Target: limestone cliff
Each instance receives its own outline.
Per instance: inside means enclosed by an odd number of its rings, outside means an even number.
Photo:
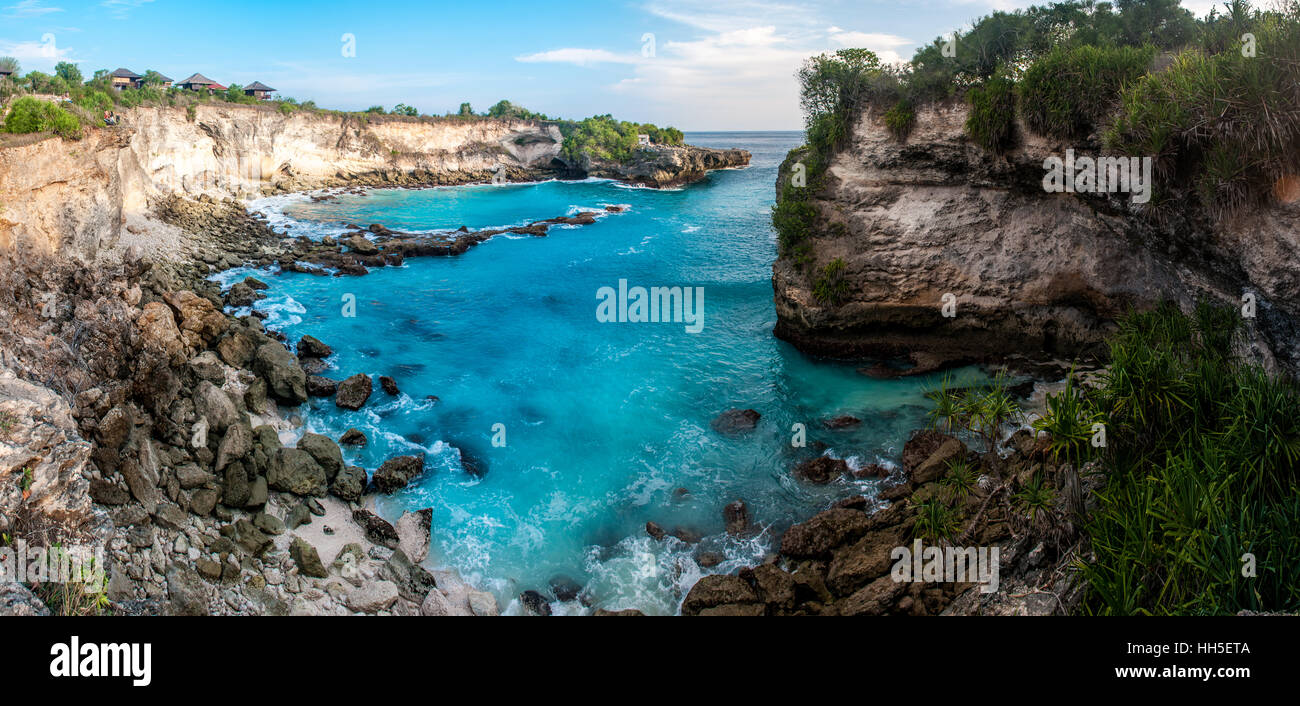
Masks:
[[[379,186],[459,184],[501,177],[510,180],[587,176],[588,171],[557,159],[564,139],[555,123],[510,119],[429,119],[297,111],[286,115],[271,107],[211,103],[187,108],[141,107],[125,113],[121,127],[89,129],[79,142],[53,138],[0,149],[0,251],[20,247],[47,254],[71,254],[88,260],[115,252],[128,242],[148,251],[166,247],[179,236],[146,219],[154,203],[169,195],[248,198],[270,193],[357,184]],[[625,167],[604,164],[596,175],[659,186],[701,179],[707,169],[748,164],[748,152],[667,147],[653,159],[640,159]]]
[[[1300,204],[1281,193],[1271,208],[1227,224],[1213,224],[1189,212],[1182,223],[1156,226],[1123,193],[1104,196],[1045,192],[1042,185],[1044,159],[1073,147],[1033,136],[1022,128],[1020,145],[1005,156],[992,156],[964,136],[965,105],[943,104],[920,110],[912,134],[901,144],[870,111],[859,118],[850,142],[833,157],[811,201],[817,213],[809,262],[800,268],[791,257],[779,257],[772,268],[779,336],[812,353],[883,358],[909,357],[922,368],[1016,354],[1075,356],[1098,350],[1114,319],[1130,307],[1146,307],[1166,297],[1188,305],[1201,295],[1239,304],[1245,291],[1259,298],[1259,318],[1247,321],[1258,358],[1294,368],[1300,359],[1294,345],[1294,322],[1300,321],[1300,270],[1295,256],[1300,242]],[[845,295],[838,301],[820,301],[814,294],[817,277],[837,258],[844,260]],[[948,293],[956,308],[944,316],[943,301]],[[788,179],[797,154],[784,166],[780,179]]]

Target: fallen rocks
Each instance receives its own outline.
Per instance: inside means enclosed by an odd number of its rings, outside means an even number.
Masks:
[[[351,410],[358,410],[364,405],[371,395],[373,386],[370,376],[363,374],[356,374],[339,383],[335,398],[335,402],[338,407]]]
[[[399,456],[385,461],[375,473],[373,480],[376,488],[383,493],[391,493],[403,488],[424,471],[424,455],[420,454],[411,456]]]

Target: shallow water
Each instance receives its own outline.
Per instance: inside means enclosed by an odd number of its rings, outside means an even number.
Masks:
[[[271,285],[270,297],[256,306],[293,340],[310,333],[334,347],[332,378],[362,373],[393,376],[403,394],[390,398],[379,387],[361,412],[339,411],[330,400],[315,400],[303,410],[308,428],[335,438],[350,426],[363,430],[372,442],[363,451],[345,450],[346,461],[374,470],[389,455],[426,452],[428,472],[404,491],[380,501],[381,512],[393,520],[405,509],[434,508],[432,566],[453,566],[471,581],[494,591],[513,611],[515,596],[563,574],[584,585],[592,607],[675,613],[686,590],[704,573],[726,572],[763,558],[783,529],[849,494],[874,492],[876,481],[844,480],[822,488],[796,482],[789,469],[822,451],[859,465],[896,461],[908,432],[922,425],[932,379],[872,380],[855,371],[860,364],[812,359],[775,339],[770,267],[776,247],[769,217],[777,165],[800,140],[798,133],[697,133],[686,136],[693,145],[748,148],[754,157],[749,169],[714,172],[703,182],[678,190],[635,189],[606,181],[374,191],[323,202],[285,196],[252,204],[294,234],[336,234],[344,221],[420,231],[517,224],[619,204],[631,207],[586,227],[554,227],[547,238],[498,237],[457,258],[423,258],[357,278],[254,272]],[[598,289],[627,285],[703,287],[704,330],[689,334],[684,323],[600,323],[596,317]],[[715,415],[731,407],[754,408],[763,414],[755,432],[738,438],[722,437],[709,427]],[[725,536],[720,509],[740,497],[764,531],[742,540]],[[706,536],[698,546],[647,538],[646,521],[692,529]],[[820,421],[848,413],[864,420],[856,430],[831,432]],[[727,561],[705,572],[693,558],[700,549],[723,552]],[[460,463],[461,448],[488,470],[480,479],[467,474]],[[808,448],[791,446],[796,422],[807,425]],[[356,317],[341,315],[348,295],[355,296]],[[219,276],[226,285],[250,272],[238,269]],[[585,610],[576,603],[553,606],[561,613]]]

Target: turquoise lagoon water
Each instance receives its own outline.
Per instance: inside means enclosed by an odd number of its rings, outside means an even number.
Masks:
[[[496,593],[511,611],[521,590],[547,591],[551,578],[564,575],[585,586],[586,602],[554,603],[555,612],[632,608],[672,614],[697,578],[761,560],[786,528],[850,494],[874,492],[876,481],[843,480],[821,488],[793,480],[791,466],[820,452],[847,459],[853,466],[896,461],[908,433],[922,424],[931,379],[874,380],[857,373],[858,363],[812,359],[775,339],[770,268],[776,244],[769,217],[777,165],[802,137],[796,133],[699,133],[687,135],[692,144],[750,149],[752,167],[713,173],[702,182],[675,191],[632,188],[601,180],[409,190],[378,190],[319,203],[297,195],[252,203],[289,232],[316,236],[341,232],[344,221],[418,232],[517,224],[619,204],[630,208],[585,227],[554,227],[548,237],[497,237],[456,258],[421,258],[362,277],[326,277],[295,273],[251,272],[270,283],[269,298],[257,304],[292,341],[311,333],[334,348],[332,378],[362,373],[393,376],[402,394],[391,398],[378,389],[361,412],[339,411],[331,400],[314,400],[302,410],[308,428],[335,438],[351,426],[366,432],[370,446],[344,452],[348,462],[373,469],[393,454],[426,453],[428,472],[404,491],[380,500],[380,512],[393,520],[405,509],[434,508],[431,567],[453,567],[469,580]],[[598,288],[617,287],[620,279],[632,286],[703,287],[704,330],[688,334],[683,323],[600,323],[595,316]],[[763,416],[754,434],[723,438],[709,427],[716,414],[733,407],[757,409]],[[735,539],[723,532],[722,506],[744,499],[761,532]],[[692,529],[705,537],[698,545],[649,539],[645,522]],[[852,431],[827,432],[820,421],[848,413],[865,421]],[[727,561],[706,571],[694,559],[699,550],[722,552]],[[460,464],[462,448],[488,470],[477,479]],[[794,424],[807,425],[808,448],[792,446]],[[356,296],[356,317],[341,315],[346,295]],[[228,285],[251,271],[239,269],[218,277]],[[493,445],[494,430],[504,429],[505,446]]]

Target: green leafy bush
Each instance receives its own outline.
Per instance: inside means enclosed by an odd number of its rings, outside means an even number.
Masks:
[[[1033,63],[1018,84],[1020,104],[1027,126],[1036,133],[1064,138],[1082,138],[1091,133],[1114,108],[1122,88],[1145,74],[1154,56],[1155,48],[1081,46],[1073,48],[1059,47]]]
[[[971,89],[967,94],[970,110],[965,127],[966,133],[974,142],[990,152],[1002,153],[1013,144],[1015,128],[1015,84],[1007,77],[999,75],[991,78],[980,86]]]
[[[910,101],[904,100],[899,101],[885,113],[884,120],[887,127],[893,136],[901,142],[905,141],[910,134],[915,122],[915,114]]]
[[[1108,418],[1104,489],[1098,491],[1099,507],[1086,527],[1095,557],[1081,566],[1092,590],[1086,605],[1088,612],[1111,614],[1230,614],[1244,609],[1294,612],[1300,608],[1300,564],[1294,560],[1294,548],[1300,545],[1300,393],[1294,382],[1274,377],[1230,355],[1242,319],[1235,310],[1200,304],[1190,317],[1169,303],[1149,312],[1129,314],[1110,343],[1111,364],[1096,398]],[[1255,557],[1255,577],[1243,576],[1246,553]]]
[[[79,120],[73,115],[56,104],[30,97],[20,97],[14,101],[5,120],[4,128],[6,132],[20,134],[43,132],[52,132],[67,139],[78,139],[81,135],[81,126]]]
[[[814,296],[819,303],[831,305],[837,305],[847,296],[849,288],[848,284],[844,277],[845,261],[841,258],[836,258],[824,267],[815,282],[813,292]]]

